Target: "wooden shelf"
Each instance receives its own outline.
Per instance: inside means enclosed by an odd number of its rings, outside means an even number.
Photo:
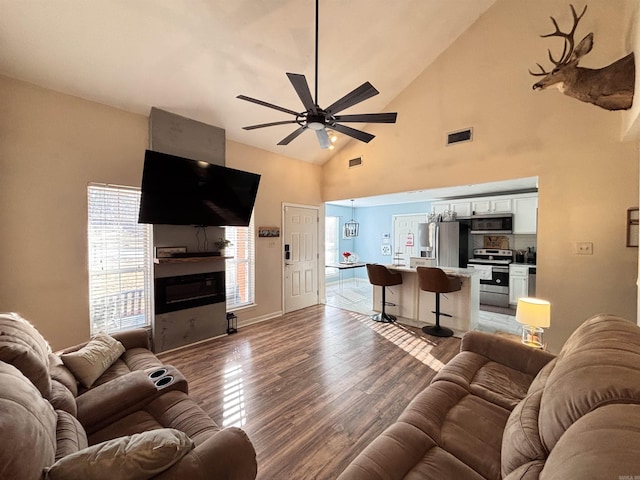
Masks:
[[[154,258],[154,264],[173,263],[192,263],[196,262],[217,261],[231,259],[235,258],[231,256],[195,256],[193,257],[176,257],[158,258]]]

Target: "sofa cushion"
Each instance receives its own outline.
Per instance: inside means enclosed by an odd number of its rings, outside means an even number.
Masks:
[[[526,464],[537,460],[544,461],[548,455],[541,443],[538,427],[538,419],[542,388],[531,393],[516,406],[509,417],[503,433],[501,460],[501,469],[503,477]]]
[[[49,373],[52,380],[56,380],[68,389],[75,398],[78,394],[78,381],[68,368],[64,364],[60,356],[50,352],[49,357]]]
[[[56,380],[52,380],[51,394],[49,400],[54,409],[59,410],[63,410],[74,416],[77,416],[77,406],[75,398],[66,386],[65,386]]]
[[[622,403],[603,406],[583,416],[569,427],[549,455],[541,475],[546,480],[587,479],[607,479],[636,478],[640,469],[640,405],[626,404]]]
[[[191,398],[182,391],[168,391],[131,414],[113,422],[97,431],[89,434],[89,441],[91,445],[119,437],[161,428],[174,428],[185,432],[198,446],[220,430],[216,424]]]
[[[47,342],[33,325],[16,313],[1,313],[0,318],[0,360],[13,365],[17,368],[34,384],[45,398],[49,397],[51,389],[50,378],[48,368],[48,356],[51,350]]]
[[[539,426],[542,443],[547,451],[552,452],[557,443],[571,425],[588,413],[603,406],[614,403],[631,403],[640,404],[640,331],[636,325],[629,321],[610,315],[599,315],[583,323],[569,338],[562,349],[554,366],[547,379],[540,403]]]
[[[186,434],[174,429],[159,429],[116,439],[88,447],[58,460],[55,464],[45,470],[47,480],[64,480],[72,478],[90,478],[94,480],[110,480],[116,478],[120,480],[144,480],[150,478],[172,466],[195,446]]]
[[[0,413],[0,430],[3,441],[0,451],[0,477],[6,479],[37,480],[41,478],[43,468],[51,465],[55,461],[56,443],[56,423],[57,417],[52,407],[42,396],[40,392],[16,367],[0,361]]]
[[[123,354],[125,350],[123,345],[112,337],[103,333],[98,333],[86,346],[75,352],[62,354],[61,358],[64,364],[85,387],[90,388],[97,379]]]
[[[433,383],[415,397],[399,417],[397,422],[393,424],[371,443],[352,463],[343,474],[345,478],[379,478],[392,479],[415,478],[462,478],[467,479],[500,478],[500,453],[502,433],[510,411],[480,397],[469,393],[467,389],[455,383],[442,380]]]
[[[469,351],[462,351],[449,362],[446,367],[437,373],[432,382],[444,380],[458,384],[473,394],[509,410],[513,409],[525,396],[534,376],[517,370],[497,362],[491,360],[483,355]]]
[[[57,442],[56,455],[55,457],[56,461],[63,457],[77,452],[87,447],[88,445],[87,437],[83,427],[75,417],[67,412],[60,410],[56,411],[57,417],[56,434]]]

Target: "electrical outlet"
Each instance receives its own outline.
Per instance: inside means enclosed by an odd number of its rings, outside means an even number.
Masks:
[[[593,243],[591,242],[577,242],[576,245],[576,254],[581,255],[593,255]]]

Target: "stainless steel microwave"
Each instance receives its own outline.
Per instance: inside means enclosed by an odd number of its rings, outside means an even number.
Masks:
[[[471,221],[470,234],[511,234],[513,229],[513,214],[489,214],[485,215],[471,216]]]

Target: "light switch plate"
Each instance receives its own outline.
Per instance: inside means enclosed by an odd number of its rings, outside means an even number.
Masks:
[[[577,242],[576,245],[576,254],[581,255],[593,255],[593,243],[591,242]]]

